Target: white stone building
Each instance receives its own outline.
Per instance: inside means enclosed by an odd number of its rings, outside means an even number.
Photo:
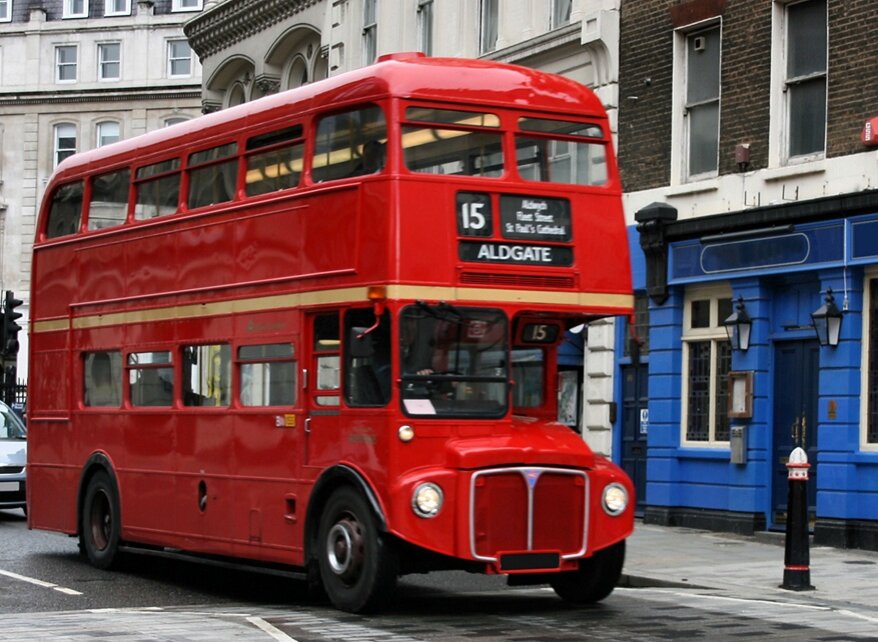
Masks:
[[[31,255],[38,208],[46,181],[59,161],[75,153],[197,116],[201,111],[201,67],[183,35],[182,24],[202,9],[202,0],[0,0],[0,266],[0,290],[13,290],[23,300],[21,325],[26,328],[30,283]],[[21,331],[17,375],[22,379],[27,373],[27,336]]]

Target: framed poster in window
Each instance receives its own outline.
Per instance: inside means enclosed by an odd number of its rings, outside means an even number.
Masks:
[[[733,371],[728,373],[728,388],[729,392],[728,397],[729,402],[728,413],[728,418],[741,418],[748,419],[752,417],[753,375],[753,371]]]

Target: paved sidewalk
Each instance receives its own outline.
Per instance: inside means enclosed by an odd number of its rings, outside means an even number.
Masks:
[[[878,552],[810,546],[812,591],[791,591],[779,588],[783,579],[784,557],[784,534],[760,533],[752,537],[681,528],[648,525],[638,522],[633,536],[628,540],[623,585],[706,588],[721,591],[727,596],[786,602],[830,604],[838,608],[852,609],[864,614],[878,615]]]

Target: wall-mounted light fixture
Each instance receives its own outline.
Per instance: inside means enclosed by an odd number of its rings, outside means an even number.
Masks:
[[[818,340],[821,346],[837,346],[840,338],[840,332],[843,316],[843,312],[837,307],[831,288],[827,288],[824,303],[818,309],[811,313],[812,322],[817,335]]]
[[[723,323],[728,334],[733,349],[745,352],[749,347],[752,323],[742,297],[739,297],[735,305],[735,309],[731,315],[725,319]]]

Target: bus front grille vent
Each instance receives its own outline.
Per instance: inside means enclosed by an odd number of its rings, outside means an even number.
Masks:
[[[524,287],[544,289],[570,289],[574,287],[575,283],[573,276],[555,276],[489,273],[476,272],[463,272],[460,279],[462,284],[488,286]]]

